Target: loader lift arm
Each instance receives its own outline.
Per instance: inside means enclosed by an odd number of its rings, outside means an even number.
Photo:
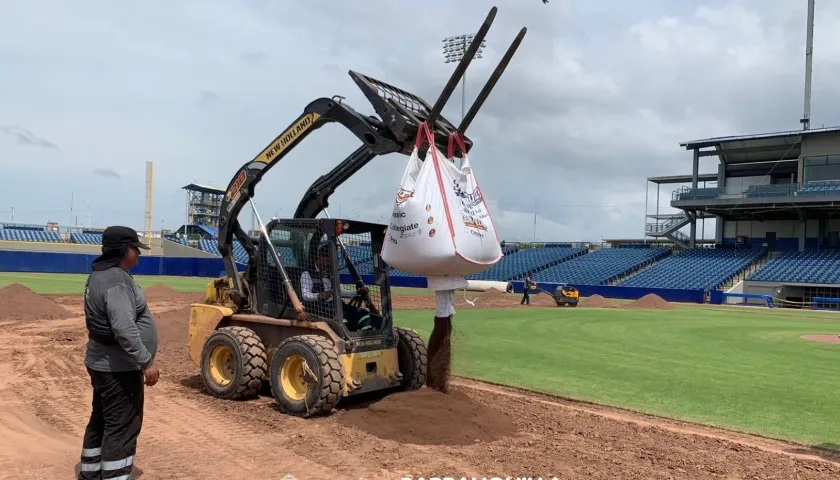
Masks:
[[[447,152],[449,136],[457,132],[463,140],[467,151],[455,153],[459,158],[470,151],[473,142],[464,133],[503,72],[526,32],[524,27],[513,42],[459,126],[456,127],[441,115],[442,108],[454,91],[490,27],[498,9],[493,7],[434,105],[430,106],[418,96],[366,75],[351,70],[348,73],[372,105],[379,118],[363,115],[342,102],[342,97],[320,98],[307,105],[301,115],[252,160],[241,166],[228,185],[220,209],[218,234],[219,250],[224,262],[226,275],[232,282],[231,299],[240,309],[252,309],[253,281],[256,271],[256,248],[238,220],[242,208],[254,195],[255,188],[265,174],[312,132],[326,124],[336,122],[349,129],[363,144],[331,171],[317,179],[307,191],[297,208],[294,218],[314,218],[327,207],[329,198],[338,187],[377,156],[395,153],[411,155],[419,128],[424,122],[433,131],[437,148]],[[244,246],[249,258],[245,284],[238,274],[233,255],[233,236]],[[422,159],[426,151],[420,151]]]

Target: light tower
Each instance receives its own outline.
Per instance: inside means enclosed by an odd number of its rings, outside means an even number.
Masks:
[[[466,34],[457,36],[447,37],[442,40],[445,63],[459,62],[463,57],[476,34]],[[465,114],[465,96],[466,74],[465,72],[461,80],[462,86],[461,117],[463,121]],[[479,48],[473,58],[478,59],[482,58],[483,49],[486,45],[484,40],[482,40]]]

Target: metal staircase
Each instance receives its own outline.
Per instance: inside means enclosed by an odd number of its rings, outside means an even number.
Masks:
[[[669,217],[663,223],[646,223],[646,231],[647,235],[653,237],[666,237],[678,245],[684,248],[688,248],[689,244],[689,236],[679,230],[690,223],[691,219],[684,211]]]

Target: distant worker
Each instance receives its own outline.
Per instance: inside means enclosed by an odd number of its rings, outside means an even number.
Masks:
[[[317,249],[314,260],[315,269],[310,274],[310,269],[306,269],[302,272],[300,281],[303,300],[315,306],[313,313],[328,317],[334,316],[332,281],[329,277],[330,267],[330,258],[328,244],[322,244]],[[342,302],[343,316],[345,322],[351,330],[368,330],[372,328],[368,311]],[[351,299],[358,294],[363,294],[367,292],[367,287],[363,287],[356,292],[344,289],[340,289],[341,298]],[[320,281],[313,281],[313,276],[320,279]]]
[[[521,301],[521,305],[530,305],[530,291],[532,287],[536,285],[531,279],[530,274],[526,274],[524,278],[524,291],[523,296]]]
[[[144,400],[144,385],[153,386],[158,382],[160,373],[154,360],[158,346],[157,328],[142,291],[128,271],[139,263],[140,249],[150,250],[148,246],[140,242],[135,230],[122,226],[112,226],[103,231],[102,254],[92,262],[92,271],[85,285],[84,307],[89,339],[86,352],[85,363],[93,389],[92,413],[84,435],[79,480],[129,479],[133,467],[138,437],[142,428]]]

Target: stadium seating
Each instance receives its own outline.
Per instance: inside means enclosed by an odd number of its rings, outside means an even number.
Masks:
[[[533,279],[538,282],[552,282],[582,285],[601,285],[630,272],[667,255],[669,251],[665,249],[653,248],[605,248],[575,258],[537,273]]]
[[[825,250],[824,251],[784,252],[764,265],[748,277],[748,280],[775,282],[785,282],[823,284],[840,284],[840,250]]]
[[[815,196],[820,195],[835,195],[840,193],[840,183],[832,182],[821,182],[817,183],[809,183],[802,186],[797,195]]]
[[[496,265],[485,271],[466,278],[476,280],[489,280],[504,281],[519,280],[527,273],[532,273],[541,268],[551,266],[583,254],[588,250],[584,248],[556,247],[548,248],[533,248],[519,250],[509,255],[505,255]]]
[[[765,255],[765,249],[710,249],[700,248],[682,251],[621,282],[619,286],[651,288],[698,289],[715,289],[745,268]]]
[[[102,241],[102,234],[84,233],[71,233],[70,238],[72,243],[83,244],[101,245]]]
[[[0,240],[11,241],[41,242],[54,243],[63,243],[64,241],[59,232],[29,229],[3,228],[0,231]]]

